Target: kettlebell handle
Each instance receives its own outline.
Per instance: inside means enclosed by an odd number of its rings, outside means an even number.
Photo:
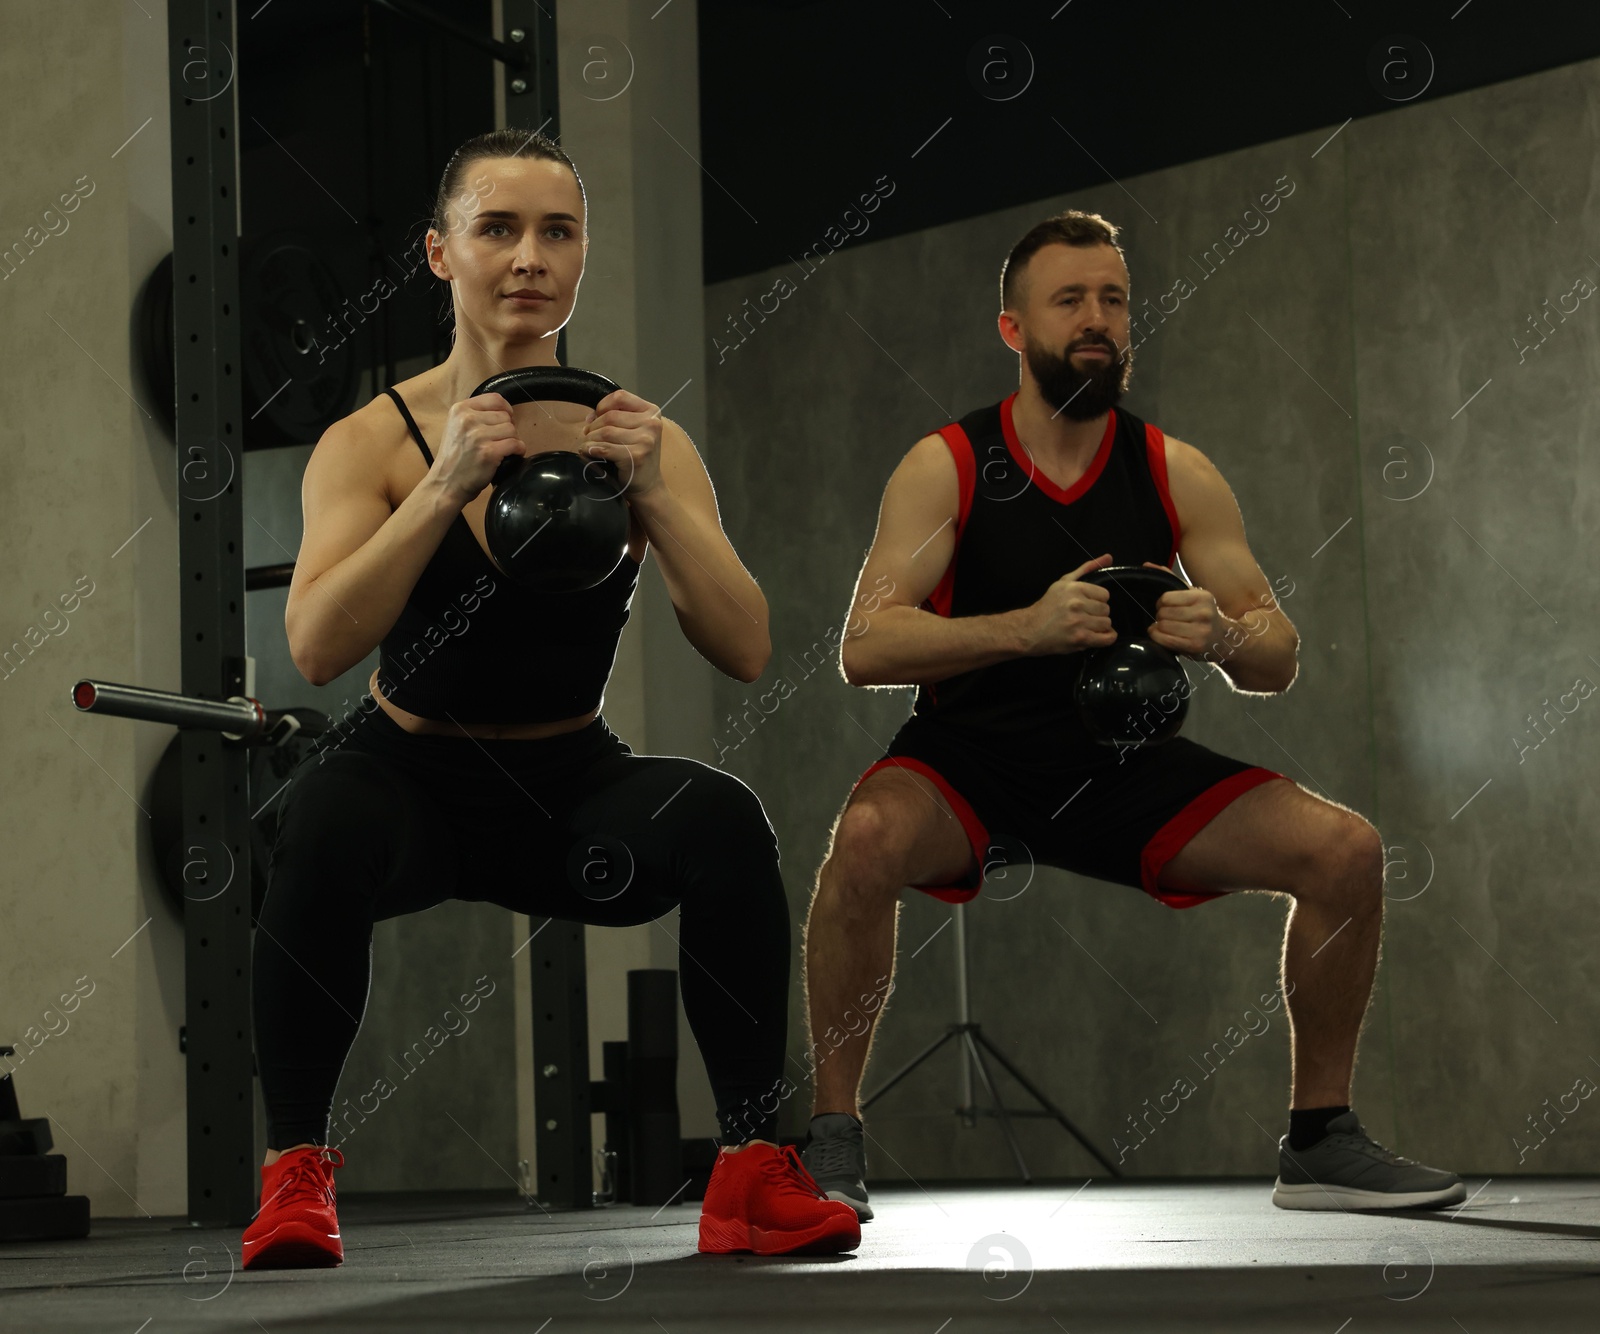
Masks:
[[[591,371],[558,365],[524,367],[496,374],[483,382],[473,392],[473,397],[487,393],[498,393],[513,402],[558,401],[578,403],[592,408],[620,387],[607,377]],[[513,455],[503,459],[491,481],[491,486],[500,487],[527,461],[527,456]]]

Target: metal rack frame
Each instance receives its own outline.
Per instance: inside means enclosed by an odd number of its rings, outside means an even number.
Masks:
[[[242,445],[238,242],[239,168],[237,141],[235,5],[232,0],[170,0],[168,12],[172,171],[181,660],[181,689],[185,694],[224,699],[246,693],[241,481]],[[188,1210],[191,1221],[206,1224],[247,1222],[255,1207],[253,1058],[250,1030],[249,814],[247,753],[214,731],[183,729],[181,735],[184,848],[198,869],[185,910],[185,998]]]

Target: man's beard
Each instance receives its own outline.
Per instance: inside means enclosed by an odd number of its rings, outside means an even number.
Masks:
[[[1113,354],[1105,364],[1085,372],[1078,370],[1071,361],[1071,353],[1061,356],[1025,337],[1025,352],[1029,369],[1039,386],[1041,394],[1059,413],[1073,420],[1088,421],[1102,416],[1119,402],[1128,389],[1132,371],[1133,351],[1131,343],[1119,359],[1114,343],[1093,338],[1079,341],[1074,348],[1095,345],[1107,348]]]

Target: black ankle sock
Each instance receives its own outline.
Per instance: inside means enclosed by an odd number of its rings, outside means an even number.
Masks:
[[[1329,1122],[1350,1110],[1348,1105],[1307,1109],[1290,1109],[1289,1148],[1295,1151],[1302,1151],[1313,1147],[1327,1136],[1327,1127]]]

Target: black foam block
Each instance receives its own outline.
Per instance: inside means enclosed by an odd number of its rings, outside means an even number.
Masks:
[[[0,1120],[0,1156],[11,1155],[49,1155],[54,1145],[47,1118],[28,1118],[26,1119]]]
[[[43,1198],[0,1199],[0,1241],[44,1240],[88,1237],[90,1229],[89,1201],[87,1196],[59,1196]]]
[[[66,1194],[67,1186],[66,1157],[58,1154],[22,1156],[0,1156],[0,1200],[23,1197],[62,1196]]]

